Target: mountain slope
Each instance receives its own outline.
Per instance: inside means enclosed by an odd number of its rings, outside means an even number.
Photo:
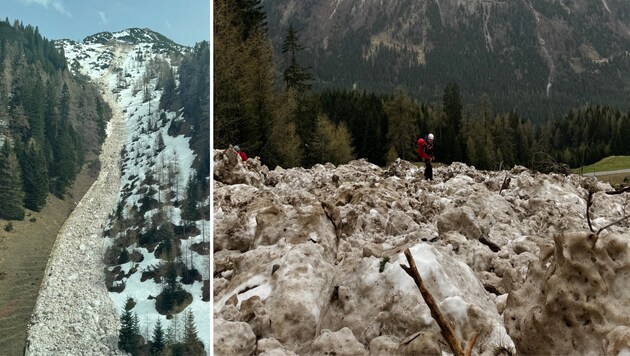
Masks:
[[[117,205],[105,226],[108,270],[108,289],[120,313],[128,297],[132,297],[136,304],[132,311],[139,316],[141,334],[150,341],[156,323],[159,318],[163,327],[182,328],[183,315],[189,310],[193,311],[198,333],[208,350],[208,339],[202,336],[208,335],[210,326],[208,301],[209,267],[209,222],[203,214],[193,220],[182,218],[185,203],[190,199],[187,189],[190,179],[197,174],[193,163],[198,155],[190,146],[189,121],[204,122],[209,118],[191,117],[183,110],[164,107],[163,96],[167,88],[181,85],[177,73],[183,57],[192,53],[192,49],[180,46],[149,30],[131,29],[114,33],[101,33],[87,38],[81,43],[65,40],[58,42],[63,47],[68,63],[77,74],[85,75],[98,84],[105,95],[111,95],[124,114],[126,136],[121,158],[121,176]],[[169,311],[167,316],[156,311],[156,299],[162,290],[162,274],[158,273],[167,263],[165,255],[159,253],[165,241],[156,241],[148,244],[140,237],[162,227],[172,229],[176,233],[168,242],[174,244],[181,257],[177,257],[178,282],[190,298],[181,310]],[[193,204],[200,212],[210,203],[206,195]],[[146,273],[150,273],[154,276],[146,280]],[[125,260],[123,256],[133,256]]]
[[[316,79],[316,88],[353,88],[391,92],[398,84],[423,101],[437,100],[441,91],[449,81],[458,81],[465,103],[476,102],[483,93],[488,93],[498,110],[515,110],[533,119],[545,118],[548,112],[562,113],[588,101],[613,105],[625,109],[630,108],[626,98],[630,90],[630,3],[620,0],[587,1],[533,0],[509,1],[412,0],[378,1],[374,0],[302,1],[262,1],[266,11],[270,35],[280,59],[280,46],[290,22],[297,29],[306,48],[302,59],[304,64],[312,66]]]

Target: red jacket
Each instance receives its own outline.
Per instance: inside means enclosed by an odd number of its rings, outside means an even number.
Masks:
[[[246,154],[242,151],[239,151],[237,152],[239,156],[240,156],[243,161],[246,161],[248,158]]]
[[[417,150],[418,154],[419,157],[424,160],[433,158],[433,144],[426,141],[422,138],[420,138],[417,142],[417,146],[418,146]]]

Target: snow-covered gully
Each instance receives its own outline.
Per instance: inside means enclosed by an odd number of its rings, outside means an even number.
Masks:
[[[29,327],[25,355],[113,355],[122,354],[117,350],[118,313],[106,290],[104,273],[102,227],[116,203],[120,177],[119,159],[125,136],[122,110],[109,92],[105,91],[105,97],[113,111],[113,117],[108,126],[108,135],[103,145],[100,157],[101,165],[101,174],[77,206],[60,231],[49,260]]]

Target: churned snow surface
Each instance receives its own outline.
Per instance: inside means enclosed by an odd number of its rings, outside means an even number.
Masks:
[[[167,179],[168,171],[174,172],[174,196],[170,197],[173,201],[185,198],[187,180],[193,172],[192,165],[195,155],[189,145],[189,138],[182,135],[173,138],[167,132],[174,121],[182,120],[182,114],[158,110],[162,91],[152,90],[145,94],[142,89],[141,81],[143,77],[150,78],[146,87],[155,89],[157,78],[148,65],[153,58],[160,58],[170,63],[169,55],[162,55],[149,44],[140,42],[133,44],[122,41],[111,41],[106,44],[62,41],[67,60],[73,71],[87,76],[100,86],[103,95],[113,111],[113,120],[107,124],[107,138],[100,158],[102,166],[100,175],[63,227],[53,251],[29,330],[27,353],[31,355],[114,355],[120,353],[117,349],[119,319],[128,297],[134,298],[136,305],[131,311],[139,316],[141,334],[147,341],[152,338],[154,326],[159,319],[165,332],[174,322],[178,327],[176,332],[179,338],[183,337],[183,315],[192,310],[198,335],[209,353],[210,315],[210,303],[202,301],[202,281],[182,287],[193,296],[193,301],[179,314],[170,320],[156,311],[154,298],[163,288],[151,279],[141,282],[141,272],[158,266],[164,262],[146,249],[135,246],[127,248],[130,253],[136,251],[143,256],[142,263],[129,262],[120,266],[126,273],[133,268],[138,270],[124,279],[125,289],[120,293],[106,291],[103,258],[105,249],[114,242],[112,238],[102,238],[103,228],[112,223],[107,217],[122,200],[124,215],[142,198],[140,183],[151,173],[157,179]],[[201,233],[181,241],[182,258],[189,268],[196,267],[205,281],[210,279],[210,257],[191,250],[191,245],[209,241],[210,221],[200,220],[195,223]],[[181,210],[170,205],[166,215],[176,226],[181,220]],[[167,200],[167,192],[154,185],[156,200]],[[149,220],[158,210],[154,209],[145,213],[145,219]],[[113,34],[112,38],[125,37],[125,31]],[[121,160],[121,150],[124,146],[127,153]],[[158,141],[163,141],[163,147],[157,148]]]
[[[575,175],[540,174],[519,166],[500,172],[479,171],[462,163],[434,168],[435,181],[424,181],[421,168],[400,159],[384,170],[361,159],[343,165],[321,164],[308,169],[269,169],[254,157],[243,163],[231,148],[213,151],[213,245],[213,349],[216,355],[249,354],[257,352],[266,355],[350,354],[355,355],[452,354],[412,278],[399,265],[409,265],[403,252],[409,248],[424,283],[445,317],[450,321],[463,348],[474,333],[480,333],[472,354],[493,355],[501,352],[535,354],[621,354],[630,346],[630,314],[628,310],[630,275],[630,245],[627,221],[619,222],[597,235],[589,230],[586,214],[588,191],[592,191],[591,222],[596,230],[630,213],[629,193],[609,195],[610,185]],[[507,176],[512,182],[502,189]]]
[[[119,354],[117,345],[119,324],[118,309],[109,297],[105,285],[104,264],[102,258],[104,251],[102,236],[102,228],[117,200],[117,191],[111,187],[118,187],[120,178],[119,159],[125,133],[121,113],[111,100],[111,96],[104,96],[113,109],[113,117],[109,124],[108,135],[103,145],[100,157],[101,171],[96,181],[84,196],[60,230],[49,260],[28,331],[26,350],[26,355],[68,355],[72,354],[113,355]]]

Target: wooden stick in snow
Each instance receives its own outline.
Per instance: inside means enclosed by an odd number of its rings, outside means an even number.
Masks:
[[[408,247],[404,252],[409,264],[409,267],[400,264],[400,267],[409,275],[413,278],[420,291],[423,298],[430,310],[432,318],[437,322],[441,330],[442,335],[449,345],[454,355],[455,356],[464,356],[465,353],[455,335],[453,328],[449,322],[444,318],[431,294],[426,288],[418,271],[414,260]]]

